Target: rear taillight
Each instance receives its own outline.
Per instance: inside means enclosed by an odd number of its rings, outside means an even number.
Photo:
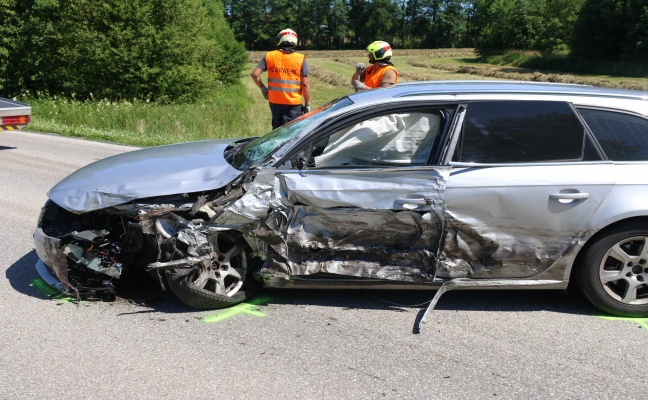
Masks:
[[[30,116],[28,115],[24,115],[20,116],[12,116],[2,117],[1,122],[2,125],[25,125],[29,123],[30,121]]]

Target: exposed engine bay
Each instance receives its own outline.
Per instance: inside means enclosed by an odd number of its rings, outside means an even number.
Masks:
[[[240,289],[247,274],[247,246],[241,246],[232,233],[221,233],[219,239],[219,229],[208,223],[210,216],[200,210],[211,196],[220,200],[210,202],[209,209],[213,218],[216,209],[222,209],[223,202],[230,202],[242,195],[242,191],[229,188],[234,196],[223,196],[223,192],[208,194],[170,196],[97,210],[81,214],[71,213],[50,200],[44,207],[39,223],[45,238],[44,257],[55,276],[62,284],[66,291],[80,298],[115,300],[115,281],[143,268],[164,286],[164,275],[176,280],[187,279],[192,271],[195,275],[201,275],[198,271],[203,270],[202,282],[197,283],[207,290],[222,296],[232,296]]]

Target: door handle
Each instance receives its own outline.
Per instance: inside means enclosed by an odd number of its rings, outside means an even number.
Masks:
[[[566,200],[577,200],[586,199],[589,197],[589,193],[583,192],[579,192],[577,193],[562,193],[550,194],[549,198],[551,199]]]

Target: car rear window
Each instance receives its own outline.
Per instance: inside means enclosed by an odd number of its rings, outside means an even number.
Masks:
[[[452,161],[482,163],[516,163],[570,161],[580,161],[586,158],[585,130],[571,106],[565,102],[539,101],[481,101],[479,102],[469,102],[460,137]]]
[[[614,161],[644,161],[648,160],[648,122],[646,119],[633,115],[610,111],[587,109],[579,109],[579,111],[602,148],[608,158]]]

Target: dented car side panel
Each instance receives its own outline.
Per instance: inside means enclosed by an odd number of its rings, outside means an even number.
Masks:
[[[446,278],[466,277],[471,278],[522,278],[535,276],[547,270],[558,260],[579,249],[592,234],[588,221],[597,210],[614,185],[615,177],[612,163],[593,163],[534,166],[516,166],[455,168],[450,175],[445,201],[447,222],[443,252],[443,262],[439,265],[438,276]],[[553,278],[562,279],[562,270]]]
[[[273,215],[276,234],[282,240],[273,246],[275,253],[270,266],[261,271],[261,275],[271,275],[284,278],[324,273],[410,282],[433,282],[436,260],[443,223],[442,202],[448,168],[422,168],[297,171],[282,171],[277,175],[278,199],[285,209],[282,213]]]

